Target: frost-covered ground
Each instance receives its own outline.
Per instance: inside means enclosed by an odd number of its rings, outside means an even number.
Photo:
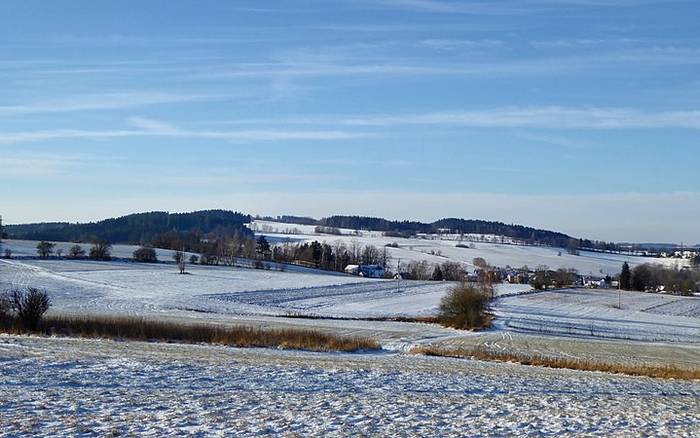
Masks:
[[[104,436],[131,435],[160,436],[455,436],[649,436],[692,437],[700,435],[700,383],[628,377],[463,360],[388,354],[374,355],[321,354],[264,350],[242,350],[220,347],[0,336],[0,436]]]
[[[221,294],[232,294],[256,291],[264,289],[282,291],[289,289],[300,290],[323,287],[331,290],[343,285],[371,282],[359,277],[315,273],[283,272],[242,268],[207,266],[188,266],[187,275],[180,275],[176,266],[165,264],[148,264],[125,262],[103,262],[80,260],[0,260],[0,288],[28,285],[45,289],[50,292],[56,308],[65,311],[90,311],[133,314],[154,313],[166,313],[172,311],[188,311],[222,313],[275,313],[273,308],[252,300],[227,301],[215,298]]]
[[[342,317],[410,316],[435,314],[441,298],[453,284],[445,282],[400,281],[369,279],[305,269],[301,272],[284,272],[231,267],[190,265],[187,269],[188,275],[180,275],[173,264],[145,264],[120,261],[108,262],[77,260],[0,259],[0,289],[27,285],[41,288],[51,292],[56,308],[66,311],[79,311],[83,310],[118,313],[165,313],[173,311],[186,311],[225,314],[258,314],[263,315],[297,313]],[[498,294],[511,294],[529,290],[530,286],[510,285],[498,285]]]
[[[274,436],[513,436],[698,436],[700,432],[700,384],[547,369],[508,364],[411,356],[404,353],[413,346],[427,344],[458,348],[483,347],[496,350],[610,362],[671,365],[693,367],[700,363],[700,299],[627,292],[622,294],[622,309],[617,309],[617,291],[583,290],[537,292],[515,285],[500,285],[494,310],[498,316],[496,328],[482,333],[458,331],[431,324],[369,320],[365,317],[433,314],[450,283],[371,280],[310,270],[285,272],[226,267],[188,266],[189,275],[179,275],[173,264],[141,264],[122,261],[104,262],[22,259],[0,260],[0,290],[13,286],[36,286],[50,291],[56,313],[128,314],[171,319],[264,327],[308,328],[348,336],[369,336],[380,341],[386,351],[379,354],[323,354],[204,346],[48,338],[0,336],[0,436],[213,435]],[[335,317],[344,319],[292,319],[291,314]],[[30,256],[33,243],[20,243]],[[128,256],[134,247],[119,249]]]
[[[242,323],[267,326],[285,324],[319,327],[344,334],[362,334],[376,337],[386,345],[404,349],[415,343],[472,335],[435,326],[372,321],[329,321],[303,320],[285,321],[285,316],[308,316],[356,319],[398,316],[435,316],[441,299],[453,284],[445,282],[431,282],[380,280],[312,272],[283,272],[227,267],[189,266],[187,275],[179,275],[175,266],[164,264],[23,259],[19,260],[0,260],[0,289],[26,285],[42,288],[50,292],[53,302],[52,312],[145,315],[173,318],[202,319],[226,323]],[[495,331],[587,339],[607,339],[700,344],[700,298],[678,297],[666,295],[631,292],[622,292],[622,309],[618,309],[618,291],[586,289],[534,292],[527,286],[499,284],[497,292],[501,297],[492,305],[497,317]]]
[[[526,246],[485,242],[463,241],[469,248],[456,247],[460,242],[453,236],[447,236],[443,239],[435,239],[385,237],[379,232],[359,231],[357,235],[353,230],[341,230],[342,236],[318,234],[314,231],[315,227],[309,226],[260,221],[256,221],[253,226],[260,230],[258,234],[265,234],[272,242],[320,240],[330,243],[340,241],[350,244],[355,242],[361,245],[372,245],[383,247],[388,244],[397,244],[397,248],[389,247],[388,251],[392,258],[404,262],[425,260],[431,263],[441,263],[451,261],[462,263],[465,267],[473,269],[473,258],[481,257],[491,264],[500,267],[521,267],[526,265],[532,269],[542,264],[554,269],[563,268],[574,268],[582,274],[599,276],[619,274],[623,262],[627,262],[632,266],[645,263],[658,263],[670,266],[684,266],[688,262],[680,259],[666,259],[581,251],[579,256],[569,254],[563,249],[558,248]],[[485,236],[487,240],[500,241],[496,236]],[[298,234],[289,234],[292,229]]]
[[[495,306],[498,324],[505,330],[549,335],[582,337],[600,339],[612,339],[646,341],[700,343],[700,298],[633,292],[621,292],[622,309],[618,308],[618,292],[613,290],[571,289],[527,294],[499,299]]]

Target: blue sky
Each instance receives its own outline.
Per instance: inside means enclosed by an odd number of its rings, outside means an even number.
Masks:
[[[606,240],[700,242],[700,147],[700,35],[698,2],[663,0],[538,0],[477,2],[437,0],[209,1],[6,1],[0,5],[0,211],[8,223],[50,220],[90,220],[137,211],[224,208],[259,214],[361,214],[427,220],[448,216],[493,219],[555,229],[575,235]]]

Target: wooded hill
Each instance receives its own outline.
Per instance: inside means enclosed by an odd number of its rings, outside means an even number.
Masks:
[[[19,225],[6,225],[4,230],[10,238],[16,239],[58,241],[87,242],[102,240],[112,243],[142,244],[151,242],[164,233],[196,234],[204,238],[231,235],[237,233],[243,235],[252,234],[245,225],[251,221],[251,216],[237,212],[221,210],[207,210],[188,213],[179,213],[157,212],[140,213],[88,223],[42,223]]]
[[[7,237],[15,239],[86,242],[104,240],[110,243],[153,244],[167,235],[167,240],[192,241],[237,235],[241,237],[253,235],[245,225],[252,220],[251,216],[238,212],[222,210],[207,210],[188,213],[152,212],[135,214],[89,223],[42,223],[4,226]],[[531,244],[561,247],[573,247],[612,249],[613,244],[575,239],[563,233],[494,221],[447,218],[430,223],[411,221],[395,221],[375,217],[335,215],[318,220],[307,217],[290,216],[266,217],[262,219],[291,223],[299,223],[329,227],[379,231],[391,236],[408,237],[420,233],[437,233],[445,230],[457,234],[486,234],[510,237]]]

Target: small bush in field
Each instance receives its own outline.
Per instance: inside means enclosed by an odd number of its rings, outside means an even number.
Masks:
[[[148,247],[141,247],[133,252],[133,256],[134,260],[141,262],[148,263],[153,263],[157,262],[157,257],[155,249]]]
[[[485,327],[489,325],[491,318],[487,311],[491,295],[488,287],[471,285],[466,283],[455,287],[442,299],[439,310],[439,320],[443,325],[459,329],[476,329]]]
[[[25,290],[17,289],[12,290],[6,298],[8,300],[10,309],[14,312],[25,329],[34,331],[38,329],[39,322],[50,306],[50,300],[47,293],[36,288],[29,287]]]

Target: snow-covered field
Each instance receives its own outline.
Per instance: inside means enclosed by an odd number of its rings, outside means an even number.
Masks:
[[[382,247],[388,244],[397,244],[398,248],[388,247],[388,251],[394,262],[400,259],[402,263],[425,260],[430,263],[442,263],[446,261],[458,262],[470,269],[474,269],[473,262],[474,258],[481,257],[494,266],[518,268],[527,265],[531,270],[542,264],[554,269],[563,268],[573,268],[586,275],[602,276],[618,274],[624,261],[633,266],[645,263],[657,263],[669,266],[684,266],[688,262],[680,259],[667,259],[581,251],[579,256],[568,254],[565,249],[546,247],[524,246],[508,244],[463,241],[470,248],[456,247],[460,242],[453,236],[447,236],[443,239],[435,239],[385,237],[379,232],[355,231],[342,229],[342,236],[318,234],[313,231],[315,227],[309,226],[260,221],[256,221],[252,226],[262,234],[268,236],[273,243],[309,241],[317,240],[331,243],[339,240],[349,244],[356,241],[361,246],[370,245]],[[285,233],[290,230],[295,230],[297,234]]]
[[[694,437],[700,435],[700,383],[619,376],[474,361],[387,354],[373,355],[323,354],[202,346],[0,336],[0,436],[191,436],[606,436]]]
[[[25,248],[27,258],[0,260],[0,290],[15,286],[35,286],[50,291],[54,313],[122,314],[251,326],[308,328],[348,336],[368,336],[378,340],[386,350],[378,354],[323,354],[205,346],[51,338],[0,336],[0,436],[211,435],[276,436],[524,436],[658,436],[691,437],[700,435],[700,384],[547,369],[509,364],[411,356],[404,353],[413,346],[427,344],[449,347],[482,347],[521,353],[625,363],[695,366],[700,362],[700,299],[627,292],[622,294],[622,309],[617,309],[617,292],[608,290],[532,291],[527,286],[499,285],[494,310],[498,317],[495,329],[480,333],[459,331],[432,324],[371,320],[367,317],[433,315],[451,283],[365,279],[307,269],[285,271],[190,265],[187,275],[180,275],[173,264],[143,264],[125,261],[101,262],[30,258],[35,242],[10,242],[17,249]],[[115,247],[115,255],[127,257],[135,247]],[[292,318],[299,315],[335,317],[331,319]]]
[[[217,266],[189,266],[187,275],[179,275],[175,266],[170,264],[143,264],[120,261],[108,262],[22,259],[18,260],[0,260],[0,289],[27,285],[49,290],[53,301],[52,312],[73,313],[120,314],[205,319],[227,322],[244,321],[271,324],[274,318],[299,315],[355,319],[398,316],[435,316],[441,299],[453,284],[445,282],[431,282],[380,280],[315,272],[284,272]],[[700,344],[700,298],[694,298],[631,292],[622,292],[622,309],[617,309],[618,297],[617,291],[588,289],[534,292],[526,285],[498,285],[497,294],[501,297],[492,305],[497,317],[495,330],[541,335],[596,339],[609,339]],[[394,345],[399,338],[388,323],[361,321],[351,327],[346,325],[343,334],[365,332]],[[425,338],[421,337],[421,329],[409,324],[406,343],[419,342],[423,339],[448,338],[465,334],[441,328],[424,329]],[[323,325],[313,321],[296,321],[297,324]],[[333,326],[340,330],[343,323],[334,321]],[[408,327],[400,326],[399,333]]]
[[[700,343],[700,299],[695,297],[685,297],[633,292],[621,292],[622,309],[618,309],[618,291],[590,289],[576,289],[533,293],[499,299],[495,307],[498,323],[504,330],[559,336],[568,336],[601,339],[635,340],[639,341]]]

